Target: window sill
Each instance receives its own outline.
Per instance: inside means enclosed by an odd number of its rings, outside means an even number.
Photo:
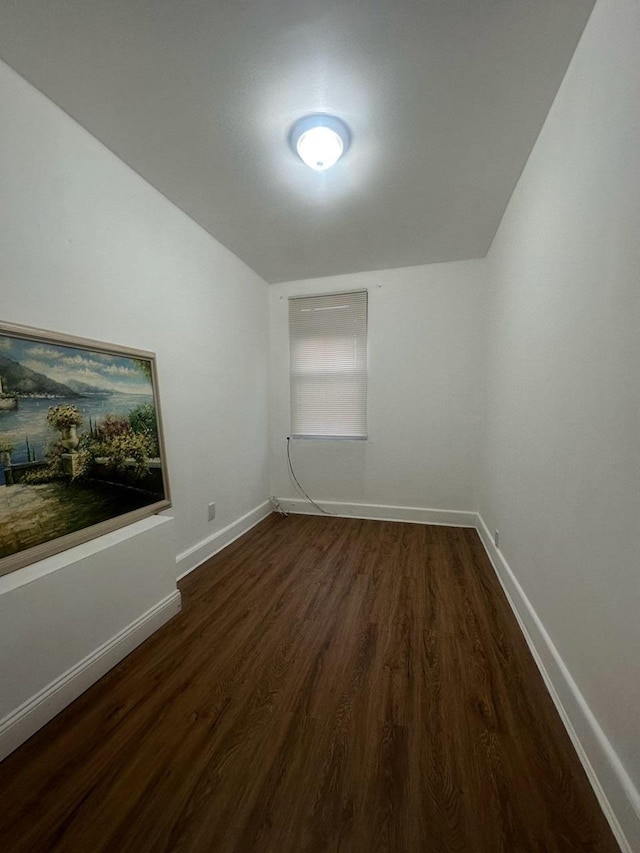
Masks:
[[[297,440],[344,440],[367,441],[369,437],[366,435],[363,436],[359,435],[324,435],[302,434],[293,434],[288,437]]]

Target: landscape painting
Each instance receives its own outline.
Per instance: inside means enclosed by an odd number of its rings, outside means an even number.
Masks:
[[[170,506],[154,354],[8,324],[0,323],[0,575],[152,514]]]

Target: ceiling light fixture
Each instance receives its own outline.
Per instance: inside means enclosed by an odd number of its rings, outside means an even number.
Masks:
[[[317,171],[323,171],[332,167],[348,149],[350,142],[350,134],[347,125],[339,118],[323,114],[313,114],[299,119],[293,126],[290,137],[292,149],[297,153],[306,165]]]

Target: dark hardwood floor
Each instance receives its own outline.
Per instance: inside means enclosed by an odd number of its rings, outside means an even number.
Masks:
[[[220,851],[294,853],[305,851],[485,852],[613,851],[618,849],[474,531],[414,524],[273,515],[182,582],[184,611],[0,765],[0,851],[12,851]]]

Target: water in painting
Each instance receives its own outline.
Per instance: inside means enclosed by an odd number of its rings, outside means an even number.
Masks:
[[[30,548],[166,499],[157,410],[149,359],[0,333],[0,561]]]

